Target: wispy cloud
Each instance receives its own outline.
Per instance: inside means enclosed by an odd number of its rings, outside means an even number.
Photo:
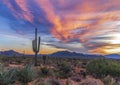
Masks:
[[[9,21],[5,22],[8,23],[10,27],[9,28],[13,30],[17,33],[21,35],[27,36],[28,38],[32,38],[31,35],[32,37],[34,31],[34,27],[38,27],[40,35],[43,37],[43,42],[47,42],[51,44],[48,45],[59,47],[57,48],[62,48],[78,52],[78,51],[82,51],[84,48],[84,52],[89,53],[102,53],[104,54],[111,53],[111,50],[118,50],[117,46],[119,46],[120,42],[119,43],[119,38],[115,38],[119,36],[120,22],[120,15],[119,17],[120,11],[120,0],[91,0],[63,0],[0,0],[0,16],[5,18]],[[42,35],[51,36],[49,39],[45,38],[46,37]],[[72,44],[76,44],[81,45],[77,47]],[[119,53],[119,51],[114,51],[114,53]],[[114,41],[118,41],[115,44]],[[60,41],[61,43],[58,42]]]

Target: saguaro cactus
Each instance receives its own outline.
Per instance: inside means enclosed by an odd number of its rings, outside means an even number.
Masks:
[[[37,66],[37,55],[39,51],[40,47],[40,36],[37,40],[37,28],[35,28],[35,38],[32,42],[33,51],[35,54],[34,61],[34,65]]]

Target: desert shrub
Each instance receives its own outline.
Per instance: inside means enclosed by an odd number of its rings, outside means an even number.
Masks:
[[[42,67],[39,72],[40,77],[45,77],[50,75],[50,72],[48,68],[46,67]]]
[[[57,77],[64,78],[66,78],[72,75],[71,74],[72,69],[70,65],[66,62],[64,62],[60,63],[54,70],[56,78]]]
[[[102,80],[105,85],[114,85],[114,79],[110,76],[109,75],[104,78]]]
[[[35,76],[35,72],[36,74],[35,70],[34,70],[32,65],[31,64],[27,64],[23,69],[19,69],[17,72],[18,80],[21,81],[26,84],[31,81],[32,81]]]
[[[106,78],[100,79],[103,81],[104,85],[120,85],[120,82],[119,77],[114,78],[108,75],[109,76],[104,77]]]
[[[4,65],[6,67],[10,66],[9,65],[9,63],[8,62],[4,62],[3,66]]]
[[[4,69],[3,65],[0,65],[0,85],[9,85],[15,82],[16,78],[16,69],[10,68],[12,69]]]
[[[81,67],[82,66],[82,62],[78,60],[77,63],[77,67]]]
[[[86,68],[87,64],[86,62],[82,62],[81,65],[82,68]]]
[[[44,85],[61,85],[59,81],[55,79],[49,79],[49,78],[45,80]]]
[[[109,75],[113,77],[117,77],[118,76],[119,78],[120,74],[120,65],[116,62],[111,60],[105,59],[94,59],[96,60],[92,60],[87,66],[87,71],[91,74],[95,76],[93,77],[102,78],[106,76]]]
[[[2,60],[3,58],[4,57],[0,55],[0,63]]]

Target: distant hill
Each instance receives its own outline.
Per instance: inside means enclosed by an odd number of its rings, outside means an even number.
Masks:
[[[24,55],[20,53],[13,50],[8,50],[6,51],[0,51],[0,54],[4,56],[10,56],[8,57],[13,56],[19,56]]]
[[[120,59],[120,55],[118,54],[111,54],[109,55],[105,55],[106,58],[115,59]]]
[[[93,55],[80,53],[73,52],[65,51],[58,51],[60,52],[55,52],[55,53],[48,55],[51,57],[61,57],[74,58],[88,58],[86,59],[98,58],[105,57],[101,55]]]
[[[120,55],[118,54],[111,54],[103,56],[104,55],[100,55],[86,54],[73,52],[65,51],[60,51],[50,54],[46,55],[52,57],[60,57],[73,58],[78,58],[87,59],[100,58],[105,58],[116,59],[120,59]],[[6,51],[0,51],[0,55],[12,57],[13,56],[23,56],[23,54],[15,51],[13,50],[8,50]],[[33,54],[29,55],[31,54],[26,54],[26,56],[30,56],[31,57],[35,55]],[[40,57],[43,55],[39,54],[38,56]]]

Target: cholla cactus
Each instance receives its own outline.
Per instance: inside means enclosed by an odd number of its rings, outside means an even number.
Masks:
[[[16,80],[16,69],[10,68],[12,69],[5,69],[3,65],[0,64],[0,85],[12,85],[12,82],[13,84]]]
[[[17,75],[20,82],[21,81],[26,85],[29,83],[27,82],[31,82],[35,76],[36,74],[36,72],[33,67],[32,64],[29,64],[25,65],[26,66],[22,69],[18,69],[17,71]]]
[[[39,51],[40,47],[40,36],[37,41],[37,28],[35,28],[35,38],[32,42],[33,51],[35,54],[35,59],[34,57],[35,61],[34,59],[34,65],[37,66],[37,55]]]

